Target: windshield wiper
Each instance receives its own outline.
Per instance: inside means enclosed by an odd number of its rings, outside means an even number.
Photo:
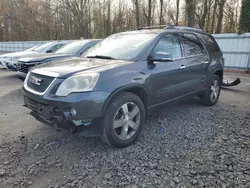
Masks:
[[[116,59],[110,56],[96,55],[94,56],[85,56],[88,58],[92,58],[105,59],[109,59],[114,60]]]

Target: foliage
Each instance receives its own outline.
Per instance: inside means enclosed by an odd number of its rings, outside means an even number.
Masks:
[[[149,25],[168,24],[187,25],[204,28],[208,31],[212,33],[216,31],[223,32],[237,32],[239,12],[239,5],[238,0],[0,0],[0,41],[36,40],[67,39],[92,38],[103,38],[113,33],[134,29],[138,27]],[[226,2],[222,5],[220,2]],[[250,19],[242,19],[248,21]]]
[[[250,32],[250,0],[243,0],[242,3],[241,13],[240,20],[240,28],[241,32]]]

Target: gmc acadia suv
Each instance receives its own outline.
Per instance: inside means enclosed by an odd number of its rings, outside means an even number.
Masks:
[[[104,142],[115,147],[124,147],[133,143],[142,131],[147,114],[159,106],[191,96],[198,96],[205,105],[214,105],[218,100],[222,83],[224,58],[220,49],[212,36],[199,29],[184,27],[167,26],[163,29],[144,28],[137,30],[115,34],[108,37],[85,53],[83,58],[74,58],[39,66],[29,72],[24,83],[23,89],[25,105],[32,110],[31,114],[37,119],[49,125],[60,126],[64,125],[73,127],[74,129],[86,126],[91,126],[95,120],[101,120],[102,124],[99,124],[101,131],[101,137]]]

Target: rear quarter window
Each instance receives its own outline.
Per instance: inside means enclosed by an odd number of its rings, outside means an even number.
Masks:
[[[199,39],[198,39],[196,35],[188,33],[183,33],[181,37],[182,37],[183,44],[186,55],[186,56],[190,57],[188,56],[195,56],[203,54],[207,53],[206,52],[202,44]]]
[[[211,52],[220,52],[220,49],[218,45],[212,36],[205,34],[198,34],[202,41],[205,45],[208,51]]]

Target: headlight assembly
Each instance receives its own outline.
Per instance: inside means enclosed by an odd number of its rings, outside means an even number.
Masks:
[[[79,92],[83,92],[92,91],[94,88],[97,82],[99,77],[99,73],[87,73],[85,74],[72,76],[63,81],[57,90],[56,93],[57,96],[63,96],[63,97],[68,95],[71,93]]]

